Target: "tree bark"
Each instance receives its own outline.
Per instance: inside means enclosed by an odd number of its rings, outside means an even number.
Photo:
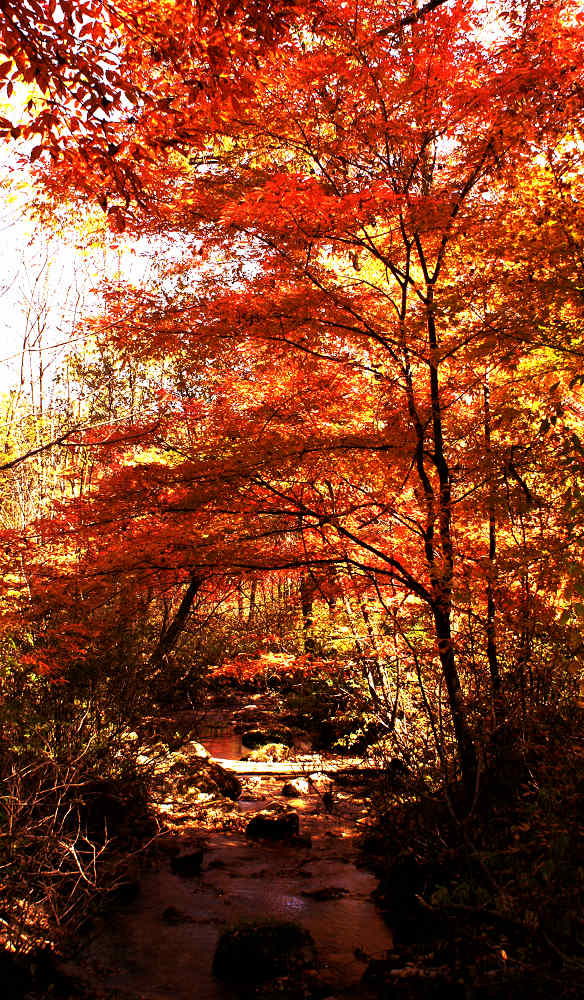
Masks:
[[[165,658],[174,646],[184,627],[194,601],[203,581],[199,574],[193,573],[190,579],[189,585],[182,599],[176,614],[168,626],[164,629],[150,658],[150,666],[160,667]]]
[[[493,463],[491,440],[490,395],[488,372],[483,387],[484,411],[484,432],[487,461],[489,537],[488,571],[486,588],[487,604],[487,657],[490,671],[493,720],[495,726],[504,719],[504,705],[501,688],[501,677],[498,660],[496,636],[496,612],[494,596],[496,577],[496,536],[495,491]]]
[[[304,649],[307,654],[315,651],[315,639],[310,635],[310,631],[313,625],[313,610],[314,584],[308,573],[303,573],[300,583],[300,595],[302,615]]]
[[[462,778],[468,804],[473,801],[475,792],[477,776],[478,758],[471,731],[468,725],[466,708],[455,660],[451,634],[450,613],[439,606],[435,604],[432,608],[438,645],[440,662],[447,689],[450,709],[457,746]]]
[[[438,339],[434,311],[434,285],[429,283],[427,287],[427,316],[428,344],[430,351],[430,389],[433,443],[434,447],[433,460],[438,476],[438,528],[439,546],[427,546],[426,551],[431,553],[429,568],[434,598],[432,607],[441,666],[447,689],[462,778],[468,804],[472,803],[476,788],[478,758],[469,723],[452,643],[451,627],[452,609],[452,589],[454,569],[454,550],[452,538],[452,510],[451,475],[445,448],[439,375],[439,358]],[[421,264],[426,274],[426,266],[419,246]]]

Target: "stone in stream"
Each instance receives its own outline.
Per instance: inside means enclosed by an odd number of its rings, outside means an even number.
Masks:
[[[162,914],[162,918],[163,922],[172,925],[178,925],[190,922],[193,922],[193,918],[187,913],[178,909],[175,906],[171,905],[166,907]]]
[[[309,794],[310,788],[307,779],[301,777],[289,781],[285,783],[282,789],[282,795],[289,798],[295,798],[304,796]]]
[[[239,799],[242,791],[242,786],[237,776],[226,769],[214,761],[209,760],[205,769],[205,773],[209,780],[214,784],[221,794],[233,800]]]
[[[313,899],[322,902],[340,899],[349,893],[346,888],[338,887],[324,887],[319,889],[302,891],[302,895]]]
[[[171,859],[171,869],[174,874],[188,877],[200,874],[204,850],[200,847],[194,847],[189,849],[183,849]]]
[[[213,961],[213,972],[219,978],[237,983],[258,983],[314,965],[316,961],[316,952],[313,940],[309,932],[297,924],[285,921],[273,921],[242,924],[226,931],[220,937]]]
[[[328,775],[323,772],[314,772],[309,775],[308,781],[314,790],[321,795],[328,792],[331,792],[333,787],[333,781]]]
[[[245,832],[246,836],[251,839],[286,840],[299,836],[299,818],[297,813],[292,810],[283,807],[276,803],[253,815],[247,826]]]

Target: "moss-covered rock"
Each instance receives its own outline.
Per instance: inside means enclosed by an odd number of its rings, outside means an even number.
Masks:
[[[250,749],[255,749],[262,746],[273,743],[282,744],[291,748],[294,743],[294,732],[287,726],[278,725],[264,728],[252,728],[245,731],[242,736],[242,741],[244,745]]]
[[[290,759],[293,755],[292,751],[285,745],[276,743],[271,743],[258,748],[250,752],[244,759],[257,762],[285,761]]]

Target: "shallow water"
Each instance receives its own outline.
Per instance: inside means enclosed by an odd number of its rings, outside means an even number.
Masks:
[[[240,760],[243,753],[247,752],[247,748],[243,747],[241,735],[230,729],[219,733],[206,735],[204,732],[199,735],[199,740],[213,757],[231,760]],[[215,730],[219,727],[213,727]]]
[[[314,936],[322,967],[340,984],[358,983],[365,966],[354,954],[356,948],[370,956],[381,956],[392,944],[391,934],[369,897],[377,881],[341,857],[311,859],[309,853],[294,848],[257,846],[243,843],[238,835],[217,834],[209,845],[202,876],[188,879],[173,875],[167,867],[144,876],[139,897],[119,910],[84,951],[83,964],[101,974],[101,984],[139,995],[142,1000],[160,1000],[170,997],[182,1000],[231,1000],[237,994],[213,977],[211,965],[218,938],[223,928],[238,920],[289,919],[297,921]],[[324,886],[348,889],[346,897],[321,903],[301,894]],[[187,917],[186,922],[171,926],[163,920],[163,912],[171,905]]]
[[[213,977],[211,965],[218,938],[223,928],[238,920],[279,919],[295,920],[313,934],[322,967],[340,984],[349,985],[358,982],[366,966],[355,955],[355,948],[372,957],[380,956],[392,946],[391,934],[369,897],[377,881],[341,856],[311,858],[310,853],[296,848],[249,845],[239,835],[217,834],[211,839],[201,876],[189,879],[173,875],[167,867],[144,875],[139,898],[120,909],[84,951],[83,964],[101,974],[102,985],[136,993],[144,1000],[161,1000],[170,996],[182,1000],[233,1000],[234,992]],[[302,893],[327,886],[348,889],[345,897],[320,903]],[[171,926],[163,920],[163,912],[171,905],[187,917],[186,922]]]
[[[355,866],[354,830],[342,817],[323,813],[317,794],[289,803],[299,811],[301,831],[312,834],[313,848],[249,842],[241,832],[212,832],[202,839],[206,842],[202,874],[188,879],[171,873],[169,859],[162,857],[158,868],[144,873],[139,895],[112,914],[82,951],[77,961],[99,986],[120,990],[121,996],[139,1000],[233,1000],[238,994],[212,976],[212,959],[222,929],[241,920],[285,919],[296,921],[312,933],[319,956],[319,968],[333,985],[348,986],[358,983],[366,966],[364,956],[380,957],[393,946],[391,933],[370,897],[377,879]],[[231,731],[198,737],[214,756],[238,759],[241,755],[241,738]],[[282,786],[281,779],[267,778],[254,787],[254,798],[242,798],[237,805],[240,812],[261,809],[267,799],[277,798]],[[304,893],[330,887],[347,890],[343,897],[321,902]],[[197,840],[200,829],[186,822],[180,832]],[[169,923],[162,914],[170,907],[174,907],[177,923]]]

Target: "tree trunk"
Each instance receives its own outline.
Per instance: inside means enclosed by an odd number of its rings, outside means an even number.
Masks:
[[[249,606],[247,624],[248,628],[255,619],[256,605],[257,579],[253,579],[251,583],[251,589],[250,591]]]
[[[430,350],[430,389],[434,464],[438,475],[438,535],[441,544],[426,546],[434,599],[432,606],[441,665],[447,689],[462,778],[468,804],[472,802],[476,788],[478,758],[469,725],[452,643],[451,628],[452,602],[452,588],[454,569],[454,551],[452,537],[452,510],[451,475],[445,447],[439,374],[439,346],[434,310],[434,284],[427,283],[427,315],[428,343]],[[425,274],[426,268],[420,249],[420,258]],[[432,502],[436,498],[432,489]]]
[[[435,604],[432,609],[434,619],[441,666],[447,689],[450,709],[457,746],[462,778],[468,803],[472,801],[475,793],[478,761],[476,750],[467,720],[467,714],[455,660],[451,635],[450,612]]]
[[[504,719],[504,704],[501,688],[501,677],[497,653],[494,591],[496,580],[496,530],[495,507],[495,488],[491,440],[490,395],[489,383],[487,372],[483,389],[484,405],[484,432],[487,461],[489,536],[489,558],[486,590],[487,602],[487,656],[490,672],[493,720],[495,727]]]
[[[188,587],[177,611],[170,624],[164,629],[150,658],[150,666],[160,667],[168,654],[174,646],[183,629],[191,609],[194,600],[202,584],[202,579],[197,574],[193,573]]]
[[[302,615],[304,649],[306,653],[314,652],[315,648],[315,639],[309,634],[313,624],[313,608],[314,586],[313,582],[308,574],[304,573],[301,578],[300,587],[300,595]]]

